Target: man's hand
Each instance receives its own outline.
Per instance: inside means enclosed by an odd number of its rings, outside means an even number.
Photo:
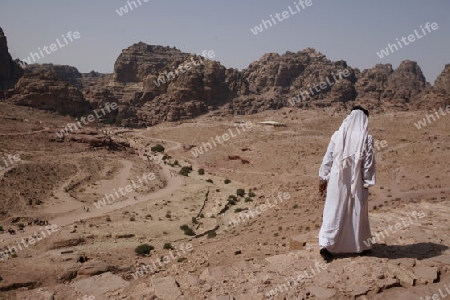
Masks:
[[[327,182],[326,180],[320,180],[319,185],[319,194],[321,197],[326,196]]]

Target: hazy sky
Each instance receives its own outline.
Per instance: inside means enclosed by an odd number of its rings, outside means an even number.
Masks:
[[[32,52],[38,52],[38,47],[49,46],[59,38],[63,45],[62,35],[70,31],[78,31],[82,37],[44,56],[38,63],[68,64],[77,67],[80,72],[97,71],[110,74],[113,70],[115,61],[122,50],[139,41],[154,45],[175,46],[184,52],[199,53],[205,50],[214,50],[218,61],[227,67],[244,68],[267,52],[284,53],[288,51],[296,52],[312,46],[332,60],[346,60],[349,65],[360,69],[371,68],[377,63],[390,63],[396,68],[402,60],[410,59],[418,62],[428,81],[432,83],[450,60],[450,0],[380,0],[376,1],[362,0],[311,0],[313,4],[256,35],[249,30],[261,23],[262,19],[269,20],[270,16],[287,11],[289,6],[296,12],[295,4],[300,0],[241,0],[215,1],[199,0],[177,1],[164,0],[136,1],[138,7],[120,17],[116,10],[128,4],[126,0],[0,0],[0,24],[8,38],[10,52],[14,58],[24,59]],[[417,30],[423,37],[381,59],[376,53],[404,36],[412,34]],[[420,28],[428,22],[437,22],[439,28],[424,36]]]

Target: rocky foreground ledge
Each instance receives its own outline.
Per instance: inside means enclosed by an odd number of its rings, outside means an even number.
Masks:
[[[404,205],[394,210],[377,211],[370,214],[372,233],[376,239],[372,253],[365,256],[342,256],[325,265],[317,252],[317,231],[290,238],[289,247],[281,248],[285,253],[274,255],[266,254],[266,259],[254,259],[250,258],[239,260],[229,265],[210,266],[209,257],[211,252],[195,246],[198,241],[192,241],[195,249],[186,262],[173,264],[158,273],[134,279],[130,275],[133,270],[120,271],[120,267],[113,269],[94,262],[87,263],[75,274],[75,278],[67,283],[52,287],[41,287],[37,289],[17,292],[17,299],[75,299],[93,295],[97,299],[212,299],[221,300],[238,299],[373,299],[416,299],[448,294],[446,290],[450,282],[450,237],[447,219],[450,212],[450,202],[432,203],[423,201]],[[236,258],[245,253],[247,257],[257,249],[248,248],[235,252]],[[414,211],[423,213],[421,218],[412,217]],[[228,250],[217,248],[218,253]],[[384,232],[384,238],[378,233]],[[397,226],[397,231],[390,230]]]

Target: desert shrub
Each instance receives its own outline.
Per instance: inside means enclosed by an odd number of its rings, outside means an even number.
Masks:
[[[213,180],[211,179],[207,179],[206,182],[213,183]]]
[[[255,197],[256,196],[255,193],[254,193],[251,191],[249,191],[248,196],[251,197]]]
[[[198,224],[196,217],[192,217],[192,223],[194,224]]]
[[[41,200],[37,199],[35,202],[36,205],[41,205],[43,202]]]
[[[17,226],[19,229],[22,229],[26,226],[22,223],[18,223]]]
[[[184,168],[183,166],[179,172],[179,174],[183,175],[184,176],[188,176],[191,171],[192,171],[192,167],[184,166]]]
[[[208,233],[207,238],[213,238],[217,236],[217,235],[215,231],[211,231],[209,232]]]
[[[106,216],[106,221],[109,222],[111,222],[111,219],[109,215]]]
[[[130,219],[130,221],[135,221],[135,217],[133,216],[131,216]]]
[[[174,249],[172,245],[170,244],[172,243],[165,243],[163,247],[163,249],[173,250]]]
[[[200,175],[204,175],[205,173],[204,169],[202,168],[201,167],[198,171],[199,176]]]
[[[236,201],[234,199],[230,198],[228,200],[228,204],[233,205],[237,204],[236,203]]]
[[[177,259],[177,262],[181,263],[182,262],[188,259],[185,259],[187,258],[181,257]]]
[[[246,197],[245,200],[245,202],[253,202],[253,199],[249,197]]]
[[[238,198],[234,195],[230,195],[229,194],[228,199],[231,199],[237,202],[238,200]]]
[[[154,247],[148,244],[141,244],[135,248],[135,252],[139,255],[145,255],[150,254],[151,250],[154,250]]]
[[[245,190],[243,189],[237,189],[236,194],[239,196],[244,197],[245,195]]]
[[[297,209],[299,207],[298,204],[295,204],[293,207],[293,209]]]
[[[196,235],[193,229],[189,227],[189,226],[185,224],[185,225],[180,226],[180,229],[184,231],[185,235],[191,236],[195,236]]]
[[[225,178],[224,183],[227,184],[231,183],[231,180],[227,179],[226,180]]]
[[[165,148],[160,144],[158,144],[156,145],[152,147],[151,146],[151,151],[154,152],[164,152]]]
[[[236,208],[234,212],[237,213],[248,210],[248,208]]]
[[[4,230],[3,226],[0,226],[0,232],[3,232]]]

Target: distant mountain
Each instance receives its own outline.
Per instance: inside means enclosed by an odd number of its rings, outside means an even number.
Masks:
[[[71,66],[39,65],[28,65],[24,71],[9,55],[5,37],[0,28],[0,89],[8,90],[5,94],[9,101],[19,105],[27,105],[64,114],[78,115],[102,105],[106,102],[117,102],[120,108],[111,121],[124,126],[138,126],[153,125],[161,122],[191,119],[211,111],[219,115],[250,114],[268,110],[275,110],[286,106],[302,108],[327,107],[345,107],[356,103],[365,105],[371,110],[413,109],[417,107],[430,107],[435,108],[443,103],[450,103],[450,65],[447,65],[436,81],[434,89],[426,80],[417,62],[404,60],[395,71],[390,64],[378,64],[374,68],[360,71],[347,65],[344,60],[332,62],[315,49],[309,48],[296,53],[288,51],[284,54],[268,53],[241,71],[226,68],[219,63],[203,56],[182,52],[175,48],[148,45],[141,42],[124,49],[115,62],[113,74],[100,74],[95,72],[81,74]]]

